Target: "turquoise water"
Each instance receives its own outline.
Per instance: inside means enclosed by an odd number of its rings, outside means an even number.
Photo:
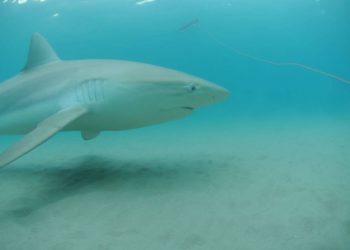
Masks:
[[[43,33],[55,47],[61,57],[65,59],[86,58],[120,58],[147,62],[166,66],[202,76],[229,88],[232,92],[232,98],[216,111],[226,109],[222,115],[230,111],[229,119],[238,115],[254,116],[261,115],[310,114],[349,113],[349,87],[329,78],[297,68],[288,67],[280,68],[262,64],[234,54],[211,39],[207,32],[224,43],[242,51],[260,57],[276,61],[290,61],[304,64],[347,78],[349,61],[349,33],[347,28],[349,3],[345,1],[205,1],[195,1],[157,1],[139,5],[132,1],[74,1],[74,3],[63,1],[29,2],[21,5],[5,3],[1,5],[1,20],[0,27],[2,31],[1,48],[2,61],[0,79],[5,79],[18,71],[24,63],[31,34],[36,31]],[[199,24],[183,32],[177,32],[177,29],[195,18],[199,20]]]
[[[140,61],[176,69],[208,79],[230,90],[230,98],[221,103],[198,110],[186,119],[146,128],[114,133],[108,132],[91,141],[82,141],[78,133],[62,133],[2,171],[0,178],[0,249],[250,249],[290,249],[321,250],[350,249],[350,167],[350,97],[350,47],[349,20],[350,2],[343,0],[266,0],[226,0],[180,1],[160,0],[146,2],[131,0],[67,1],[63,0],[31,1],[9,1],[0,2],[0,82],[17,73],[24,65],[31,35],[34,31],[43,34],[63,59],[107,58]],[[318,73],[300,67],[272,65],[265,60],[275,62],[291,62],[305,65],[322,71]],[[2,136],[0,146],[2,150],[19,138],[10,136]],[[199,20],[182,31],[178,30],[194,20]]]

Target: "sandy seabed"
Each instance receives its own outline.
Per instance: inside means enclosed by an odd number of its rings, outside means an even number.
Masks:
[[[106,133],[91,141],[81,141],[79,133],[62,133],[34,151],[0,172],[0,250],[62,250],[73,249],[96,250],[118,249],[125,250],[207,249],[220,250],[281,250],[346,250],[350,248],[350,119],[334,119],[318,118],[305,121],[262,121],[230,122],[207,125],[193,124],[185,122],[122,132]],[[2,137],[1,150],[16,138]]]

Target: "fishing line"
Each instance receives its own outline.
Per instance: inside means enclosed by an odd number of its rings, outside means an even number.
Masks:
[[[254,55],[246,53],[231,46],[218,39],[211,33],[205,29],[199,26],[199,19],[195,19],[180,27],[178,31],[184,31],[194,26],[196,26],[212,40],[220,46],[242,57],[244,57],[258,62],[267,64],[279,67],[295,67],[300,68],[328,77],[347,84],[350,84],[350,80],[346,79],[334,74],[324,71],[302,64],[294,62],[280,62],[269,60],[264,58],[258,57]]]

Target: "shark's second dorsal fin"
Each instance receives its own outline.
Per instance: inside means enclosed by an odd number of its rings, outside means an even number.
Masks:
[[[43,36],[38,33],[34,33],[32,36],[31,43],[29,50],[27,62],[23,70],[29,70],[42,65],[60,60],[50,45]]]

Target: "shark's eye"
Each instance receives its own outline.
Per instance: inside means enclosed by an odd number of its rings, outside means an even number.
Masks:
[[[197,86],[193,84],[189,85],[188,88],[189,92],[193,92],[193,91],[197,90]]]

